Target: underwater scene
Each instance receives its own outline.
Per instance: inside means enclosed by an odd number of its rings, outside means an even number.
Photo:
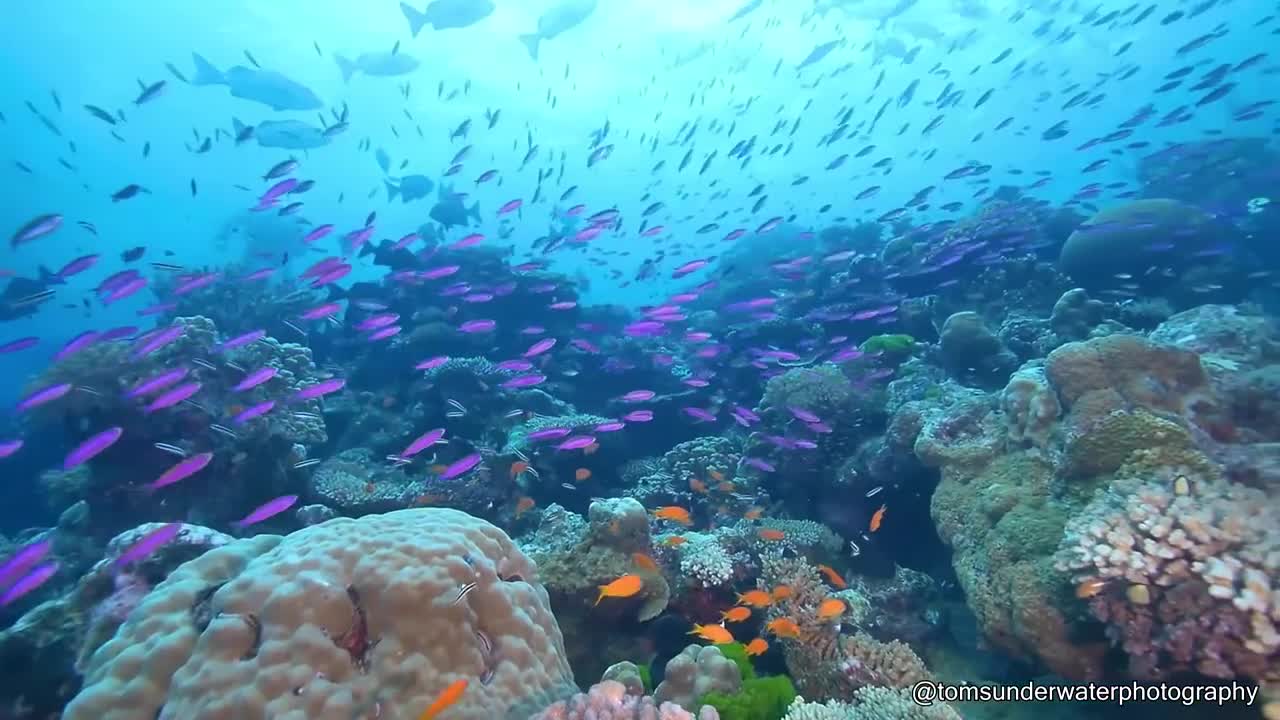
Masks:
[[[0,720],[1002,720],[1280,718],[1280,52],[1280,2],[1272,0],[217,0],[206,2],[51,0],[10,4],[0,36],[0,179],[0,553]]]

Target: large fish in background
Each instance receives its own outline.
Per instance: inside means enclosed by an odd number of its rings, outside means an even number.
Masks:
[[[240,66],[234,66],[224,71],[220,71],[197,52],[192,54],[197,73],[191,82],[195,85],[228,85],[232,96],[265,104],[276,110],[310,110],[322,107],[323,103],[311,89],[276,72]]]
[[[391,77],[411,73],[419,67],[419,61],[410,55],[399,52],[397,43],[397,50],[391,52],[363,53],[354,61],[339,53],[335,53],[334,58],[343,76],[344,82],[349,82],[351,78],[356,72],[375,77]]]
[[[538,18],[536,32],[529,34],[520,35],[519,40],[524,43],[532,59],[537,60],[539,47],[542,41],[550,40],[579,25],[592,15],[598,4],[597,0],[563,0]]]
[[[488,17],[493,12],[495,5],[489,0],[434,0],[421,13],[407,3],[401,1],[400,8],[409,24],[412,36],[416,37],[425,25],[431,25],[435,30],[458,29],[470,26]]]

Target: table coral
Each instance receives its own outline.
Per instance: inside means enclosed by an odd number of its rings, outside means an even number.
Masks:
[[[341,518],[301,530],[287,537],[261,535],[217,548],[182,566],[145,598],[117,633],[89,660],[85,686],[63,714],[67,720],[124,720],[143,716],[192,720],[233,716],[242,720],[348,718],[394,709],[415,714],[426,707],[454,680],[467,679],[471,687],[450,710],[451,717],[469,720],[524,716],[575,691],[560,633],[533,565],[500,529],[458,511],[421,508],[352,520]]]

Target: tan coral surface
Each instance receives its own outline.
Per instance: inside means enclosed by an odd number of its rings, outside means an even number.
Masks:
[[[230,543],[180,567],[139,605],[114,637],[90,658],[83,691],[69,704],[64,720],[349,720],[360,717],[417,718],[451,682],[468,679],[468,689],[450,710],[450,720],[498,720],[525,716],[576,691],[559,630],[534,567],[499,528],[464,513],[445,509],[411,509],[357,519],[338,518],[282,537],[265,535]],[[455,603],[461,589],[472,581],[477,586]]]

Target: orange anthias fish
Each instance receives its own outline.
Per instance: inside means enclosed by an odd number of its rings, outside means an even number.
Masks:
[[[575,479],[580,482],[589,479],[592,475],[591,471],[586,468],[578,468],[575,472]]]
[[[757,531],[760,538],[769,541],[778,541],[785,538],[785,532],[775,529],[766,529],[768,528]]]
[[[732,493],[736,489],[734,483],[727,481],[722,481],[717,484],[717,490],[724,493]]]
[[[817,614],[820,619],[829,619],[841,616],[847,610],[847,606],[845,602],[836,598],[829,598],[822,601],[818,607]]]
[[[878,531],[882,523],[887,506],[882,504],[878,510],[873,514],[870,520],[869,529],[872,533]]]
[[[683,544],[688,541],[685,537],[676,535],[678,536],[671,536],[663,541],[664,546],[675,547]]]
[[[746,511],[743,517],[748,520],[757,520],[761,518],[763,514],[763,509],[757,507],[753,507]]]
[[[830,566],[819,564],[818,569],[827,579],[830,583],[838,589],[845,589],[847,584],[841,575]]]
[[[707,494],[708,490],[706,484],[696,478],[689,478],[689,486],[691,490],[700,494]]]
[[[782,617],[769,621],[766,625],[766,629],[778,637],[785,638],[798,639],[800,635],[800,629],[797,623],[790,618]]]
[[[600,593],[595,605],[599,604],[605,597],[613,597],[624,598],[634,596],[643,588],[643,581],[639,576],[632,574],[622,576],[608,584],[599,586]]]
[[[1092,578],[1084,581],[1078,584],[1075,590],[1075,594],[1077,598],[1084,599],[1092,598],[1102,592],[1107,584],[1106,580],[1099,578]]]
[[[716,644],[724,644],[733,643],[734,639],[731,633],[726,629],[719,625],[699,625],[695,624],[693,630],[688,634],[697,635],[704,640]]]
[[[532,498],[526,496],[519,499],[515,510],[515,517],[518,518],[525,512],[533,508],[536,503]]]
[[[764,654],[767,650],[769,646],[767,642],[762,638],[757,637],[745,646],[745,651],[748,656],[758,656]]]
[[[774,602],[790,598],[793,594],[793,591],[791,587],[787,585],[779,585],[773,589],[771,596]]]
[[[676,506],[665,506],[653,511],[655,517],[688,526],[692,524],[692,522],[689,511],[683,508]]]
[[[632,559],[635,565],[642,570],[650,572],[660,572],[656,563],[648,554],[637,552],[632,554]]]
[[[516,461],[511,464],[510,469],[510,478],[514,479],[527,470],[529,466],[528,462],[520,461]]]
[[[720,471],[713,469],[708,469],[707,471],[708,475],[718,482],[722,482],[725,480],[725,476]]]
[[[772,596],[766,591],[757,589],[742,593],[737,594],[737,603],[758,608],[762,608],[770,606],[773,601]]]
[[[722,612],[722,620],[730,622],[742,622],[750,618],[751,614],[751,610],[747,607],[742,606],[738,606]]]
[[[419,720],[433,720],[444,710],[458,701],[464,692],[468,684],[467,679],[459,679],[448,686],[426,710],[419,716]]]

